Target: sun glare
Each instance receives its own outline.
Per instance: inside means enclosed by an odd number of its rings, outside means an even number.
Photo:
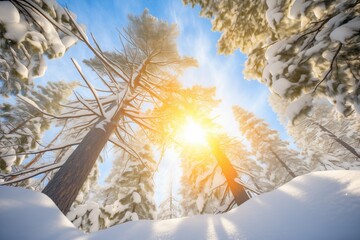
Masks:
[[[206,145],[207,143],[206,137],[206,133],[202,125],[197,122],[192,118],[188,118],[186,123],[181,133],[181,138],[188,144],[193,144]]]

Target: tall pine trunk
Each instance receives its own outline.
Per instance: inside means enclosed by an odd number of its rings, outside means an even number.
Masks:
[[[79,145],[69,157],[64,164],[49,182],[42,192],[51,198],[60,210],[65,214],[68,212],[72,204],[76,198],[83,184],[87,178],[97,159],[104,146],[113,132],[116,126],[116,121],[109,122],[105,119],[100,119],[96,125],[90,130]],[[96,127],[100,125],[104,126],[102,128]]]
[[[211,139],[210,144],[211,149],[219,165],[220,166],[225,177],[229,187],[234,197],[235,201],[238,206],[240,205],[249,199],[249,197],[246,192],[243,186],[236,182],[235,180],[238,176],[238,174],[232,165],[230,161],[224,153],[219,147],[218,141],[214,139]]]
[[[120,109],[113,117],[111,121],[104,118],[101,118],[85,137],[80,144],[70,156],[44,189],[43,193],[49,196],[63,213],[66,214],[70,208],[96,161],[99,155],[109,138],[116,128],[119,121],[124,112]],[[138,84],[149,63],[151,58],[147,57],[144,61],[140,70],[134,79],[134,83]],[[122,104],[122,108],[126,107]],[[103,126],[101,127],[95,127],[97,126]],[[135,87],[132,90],[134,91]]]
[[[358,158],[360,158],[360,156],[358,152],[354,148],[344,141],[337,136],[324,126],[317,122],[311,119],[310,119],[312,123],[318,126],[322,131],[326,133],[333,139],[345,148],[355,156]]]
[[[281,165],[283,167],[284,167],[291,177],[294,178],[296,177],[295,173],[291,170],[283,160],[273,151],[271,147],[270,146],[270,150],[275,157]]]

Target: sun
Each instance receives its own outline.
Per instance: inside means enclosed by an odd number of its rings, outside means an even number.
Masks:
[[[190,117],[188,117],[186,123],[182,129],[180,135],[182,140],[187,144],[191,144],[196,145],[194,144],[201,145],[206,145],[207,143],[206,131],[204,130],[203,126]]]

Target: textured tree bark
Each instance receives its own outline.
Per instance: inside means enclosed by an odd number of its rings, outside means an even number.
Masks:
[[[49,182],[42,192],[51,198],[61,211],[65,214],[68,212],[77,195],[90,172],[104,146],[113,132],[116,126],[114,121],[107,123],[105,119],[101,119],[89,132],[84,138],[80,144],[69,157],[64,164]],[[100,124],[104,127],[98,128]]]
[[[249,199],[249,197],[246,192],[243,186],[236,182],[235,183],[235,178],[239,177],[236,171],[227,157],[221,150],[219,147],[218,142],[216,139],[212,139],[209,141],[211,149],[220,166],[225,177],[229,187],[234,197],[235,201],[238,206],[240,205]]]
[[[271,147],[270,150],[272,152],[275,157],[280,163],[287,171],[292,177],[293,178],[297,177],[296,176],[295,174],[287,165],[272,149]]]
[[[123,110],[119,110],[112,118],[112,122],[108,122],[102,117],[93,128],[89,132],[60,169],[51,180],[42,192],[50,197],[62,212],[66,214],[69,210],[77,195],[90,172],[96,161],[101,151],[111,135],[116,128],[119,120],[124,113]],[[138,84],[142,76],[150,62],[151,58],[148,56],[137,75],[134,79],[134,83]],[[124,109],[124,102],[121,102],[119,108]],[[96,125],[103,126],[102,128],[97,128]],[[136,88],[130,88],[131,91]]]

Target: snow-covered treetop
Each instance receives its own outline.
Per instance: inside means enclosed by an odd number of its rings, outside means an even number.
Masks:
[[[26,97],[20,97],[36,112],[56,120],[66,120],[66,138],[73,145],[78,144],[91,129],[98,131],[106,131],[106,127],[111,126],[113,134],[106,140],[119,147],[135,158],[141,159],[140,155],[133,149],[132,144],[135,138],[134,133],[134,128],[158,132],[149,122],[159,116],[151,116],[150,111],[144,112],[154,106],[163,105],[163,93],[170,94],[181,85],[177,84],[176,76],[186,67],[192,66],[196,63],[192,58],[180,56],[176,44],[177,29],[175,25],[170,25],[150,15],[148,11],[144,11],[140,17],[129,16],[129,25],[120,34],[122,47],[119,59],[111,59],[101,49],[93,35],[91,42],[80,26],[74,20],[72,15],[68,13],[69,21],[74,28],[78,38],[85,43],[95,56],[96,67],[91,65],[91,59],[89,64],[98,76],[98,84],[95,88],[84,74],[80,65],[76,60],[72,59],[74,66],[85,83],[84,87],[89,91],[86,97],[75,91],[75,99],[66,104],[61,114],[50,112],[39,104]]]

